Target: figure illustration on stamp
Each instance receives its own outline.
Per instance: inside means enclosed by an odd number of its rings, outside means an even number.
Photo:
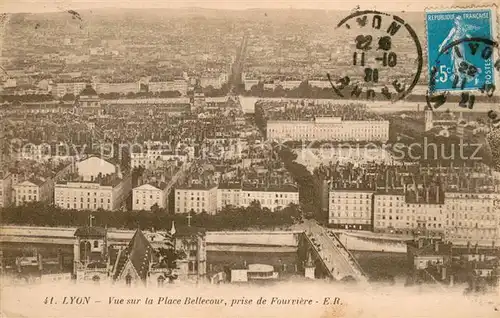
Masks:
[[[494,9],[456,9],[433,11],[426,12],[427,39],[428,50],[429,89],[431,94],[435,92],[466,91],[476,91],[495,86],[494,57],[493,50],[496,45],[493,34],[494,30],[493,23]]]
[[[460,82],[464,82],[464,80],[474,80],[477,86],[479,79],[475,76],[475,72],[461,72],[460,69],[465,65],[474,65],[467,61],[465,50],[465,42],[462,42],[451,48],[451,59],[453,68],[452,71],[453,72],[452,77],[454,81],[456,76]],[[454,25],[451,29],[447,37],[444,39],[439,48],[440,53],[443,53],[443,50],[448,43],[473,38],[468,32],[471,30],[479,30],[480,27],[465,23],[461,16],[455,16]],[[476,68],[477,74],[482,72],[481,68]]]

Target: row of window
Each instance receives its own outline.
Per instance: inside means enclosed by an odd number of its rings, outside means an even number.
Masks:
[[[67,191],[69,192],[61,191],[56,191],[55,194],[57,196],[63,197],[64,196],[68,197],[73,196],[91,196],[91,192],[77,191]],[[111,192],[107,191],[108,192],[100,192],[99,195],[101,197],[105,196],[109,197],[111,196]],[[94,192],[93,191],[92,196],[98,196],[97,193],[98,192]]]
[[[56,202],[56,205],[62,208],[72,209],[70,208],[77,209],[95,209],[100,208],[109,210],[111,209],[111,205],[110,204],[104,205],[106,204],[98,204],[94,203],[93,205],[88,203],[86,204],[80,203],[80,205],[77,205],[77,203],[75,203],[72,205],[69,203],[64,204],[64,202]]]
[[[18,195],[17,197],[19,202],[20,201],[37,201],[37,196],[35,195],[31,196],[31,195]]]
[[[144,200],[148,198],[149,196],[149,199],[153,199],[153,195],[149,195],[147,198],[147,196],[143,194],[141,198]],[[158,194],[155,196],[157,200],[160,199],[160,195]],[[135,198],[139,197],[139,195],[135,195],[134,193],[134,197],[137,197]]]
[[[338,199],[338,204],[371,204],[371,201],[369,200],[364,200],[366,201],[361,200],[357,201],[353,199],[353,200],[346,199],[348,200],[346,200]],[[332,199],[331,202],[334,203],[336,202],[335,199]],[[357,203],[358,201],[360,203]]]
[[[294,200],[293,199],[285,200],[281,200],[275,199],[277,200],[269,199],[243,199],[242,202],[243,205],[251,204],[253,201],[257,201],[261,203],[263,205],[276,205],[276,204],[284,206],[294,202]]]
[[[62,197],[56,197],[55,200],[59,202],[70,201],[71,201],[69,197],[65,197],[61,198]],[[97,198],[93,198],[93,202],[95,203],[99,202],[97,200]],[[87,198],[86,202],[90,203],[91,202],[91,198]],[[77,197],[73,197],[73,201],[75,202],[77,201]],[[100,200],[101,203],[104,203],[104,199],[102,197]],[[84,202],[84,198],[81,198],[80,196],[80,202]],[[108,203],[110,203],[111,200],[108,197],[107,202]]]
[[[177,207],[177,213],[185,213],[191,211],[191,209],[195,212],[198,213],[199,213],[206,211],[202,208],[197,207],[197,208],[188,208],[184,207],[182,210],[180,207]]]
[[[424,223],[406,222],[407,223],[397,222],[392,222],[376,221],[375,224],[377,228],[393,227],[395,226],[399,228],[417,228],[417,225],[426,228],[433,228],[437,229],[438,228],[442,228],[442,224],[440,223],[427,223],[429,224]]]
[[[345,198],[354,199],[361,199],[365,198],[366,199],[370,199],[372,195],[370,194],[345,193],[345,194],[338,193],[334,193],[333,195],[334,197],[339,199],[340,202],[343,197]]]
[[[354,212],[352,214],[352,218],[358,218],[356,217],[371,219],[371,215],[369,213],[365,213],[359,212],[360,213]],[[343,217],[341,213],[337,213],[337,217],[340,218],[349,218],[351,217],[349,212],[345,212]],[[333,213],[330,214],[332,218],[335,218],[335,214]]]
[[[36,188],[32,189],[26,189],[22,188],[17,191],[19,193],[37,194],[38,192],[38,190]]]
[[[349,210],[349,206],[333,205],[332,207],[331,205],[331,210]],[[359,207],[355,206],[350,208],[352,208],[352,210],[357,210],[359,209],[361,211],[365,210],[367,211],[371,211],[371,207],[367,206],[362,206],[358,208]]]

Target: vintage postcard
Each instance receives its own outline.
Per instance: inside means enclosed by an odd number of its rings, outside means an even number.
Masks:
[[[497,1],[448,0],[394,1],[239,0],[141,1],[4,0],[0,2],[0,318],[12,318],[257,317],[357,318],[388,317],[441,318],[500,317],[500,89],[500,15]]]

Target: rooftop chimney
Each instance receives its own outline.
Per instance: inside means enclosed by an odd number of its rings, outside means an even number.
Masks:
[[[385,181],[385,192],[388,192],[388,172],[390,171],[386,170]]]

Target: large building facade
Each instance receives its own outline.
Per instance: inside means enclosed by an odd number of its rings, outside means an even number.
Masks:
[[[240,206],[246,207],[250,206],[254,202],[258,202],[262,208],[267,208],[274,211],[280,208],[284,208],[291,204],[299,204],[299,193],[297,187],[290,185],[286,185],[282,186],[262,187],[243,187],[241,191],[240,200]]]
[[[234,207],[240,206],[241,190],[241,183],[240,182],[232,184],[219,184],[217,191],[217,210],[220,210],[227,206],[236,206]]]
[[[500,244],[500,194],[496,193],[475,193],[453,192],[445,192],[445,198],[446,218],[445,231],[446,237],[458,244],[466,244],[468,241],[482,245],[493,245],[496,241],[496,245]]]
[[[159,182],[153,183],[149,183],[143,184],[137,187],[132,190],[133,200],[132,204],[133,210],[137,211],[142,210],[150,210],[155,204],[159,208],[163,209],[167,207],[167,198],[169,190],[167,183],[163,182]]]
[[[6,171],[0,171],[0,207],[5,207],[9,206],[12,202],[12,174]]]
[[[141,166],[146,169],[152,169],[157,167],[161,165],[167,161],[174,160],[183,163],[187,161],[187,155],[178,153],[174,153],[165,151],[157,150],[148,150],[141,152],[131,152],[131,167],[133,168]]]
[[[379,231],[400,232],[405,234],[409,234],[415,232],[423,232],[440,233],[444,230],[445,224],[445,208],[443,204],[435,203],[430,203],[423,200],[420,202],[409,202],[403,192],[395,191],[381,191],[374,194],[374,231]]]
[[[319,118],[309,121],[301,121],[271,120],[267,121],[266,131],[267,133],[267,139],[274,140],[313,140],[350,141],[363,141],[386,142],[389,138],[389,121],[344,121],[339,117],[331,117],[327,118]]]
[[[215,185],[193,184],[189,186],[181,186],[176,188],[175,193],[175,213],[188,213],[193,211],[197,213],[205,212],[209,214],[215,214],[217,210],[217,186]]]
[[[109,182],[105,180],[101,181],[99,180],[92,182],[60,182],[55,185],[54,196],[54,203],[58,206],[65,209],[88,210],[95,210],[99,209],[108,210],[117,210],[123,205],[124,201],[131,190],[131,177],[123,179],[115,179]]]
[[[367,230],[371,230],[372,228],[373,191],[359,190],[335,190],[329,192],[329,222],[332,227],[346,229]]]
[[[46,202],[50,203],[53,202],[54,184],[52,179],[32,178],[31,179],[25,180],[14,185],[15,201],[17,206],[32,202]]]
[[[123,176],[120,172],[117,166],[103,159],[96,157],[91,157],[75,164],[76,169],[76,173],[68,178],[68,180],[61,180],[55,185],[54,196],[55,205],[65,209],[88,210],[95,210],[99,209],[110,210],[116,210],[123,206],[125,200],[132,190],[131,175]]]
[[[356,189],[348,189],[338,190],[330,190],[329,197],[329,225],[334,228],[360,230],[371,230],[378,232],[411,235],[439,235],[456,244],[462,245],[470,243],[482,246],[500,245],[500,193],[443,192],[441,199],[429,200],[426,194],[416,199],[403,190],[391,190],[363,191]]]

